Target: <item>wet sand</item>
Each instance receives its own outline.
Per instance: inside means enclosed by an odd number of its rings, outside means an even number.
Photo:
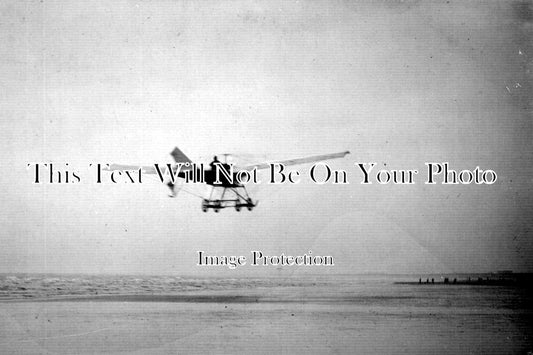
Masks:
[[[479,308],[414,307],[397,305],[371,305],[349,302],[287,302],[230,295],[205,295],[169,296],[164,295],[85,297],[39,301],[14,301],[0,302],[0,349],[7,354],[67,354],[106,353],[162,354],[191,353],[195,354],[216,353],[314,353],[445,354],[510,354],[531,352],[531,341],[528,337],[531,315],[523,310]]]

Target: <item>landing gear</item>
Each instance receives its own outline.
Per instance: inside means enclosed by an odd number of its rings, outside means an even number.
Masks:
[[[202,211],[207,213],[208,209],[213,209],[215,213],[218,213],[221,209],[233,206],[238,213],[243,208],[247,208],[250,212],[257,205],[257,201],[255,202],[250,198],[244,186],[232,187],[216,187],[214,186],[211,192],[209,199],[202,199]],[[219,198],[214,198],[215,194],[215,189],[220,189],[221,191]]]
[[[248,198],[247,201],[247,207],[249,211],[253,211],[251,210],[258,204],[256,203],[254,204],[251,199],[252,198]]]

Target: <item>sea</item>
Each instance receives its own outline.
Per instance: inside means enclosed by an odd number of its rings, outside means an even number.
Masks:
[[[495,279],[495,274],[468,274],[446,275],[447,280],[473,280],[472,284],[460,284],[444,283],[444,276],[440,275],[312,275],[297,275],[252,278],[200,277],[129,275],[78,275],[56,274],[0,274],[0,300],[33,300],[40,301],[88,298],[93,299],[109,296],[192,296],[213,295],[242,296],[249,300],[271,302],[301,302],[369,304],[412,307],[485,307],[491,309],[528,309],[533,308],[531,301],[531,288],[530,284],[498,285],[476,285],[474,281],[478,279]]]

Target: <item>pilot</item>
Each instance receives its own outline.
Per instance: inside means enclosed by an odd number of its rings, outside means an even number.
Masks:
[[[213,160],[210,164],[211,169],[214,170],[214,166],[219,163],[220,163],[220,162],[217,157],[218,156],[214,156]]]

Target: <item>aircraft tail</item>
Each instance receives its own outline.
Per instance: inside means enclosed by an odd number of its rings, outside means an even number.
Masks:
[[[188,163],[192,164],[192,161],[177,147],[175,147],[173,151],[170,154],[174,159],[176,163]]]

